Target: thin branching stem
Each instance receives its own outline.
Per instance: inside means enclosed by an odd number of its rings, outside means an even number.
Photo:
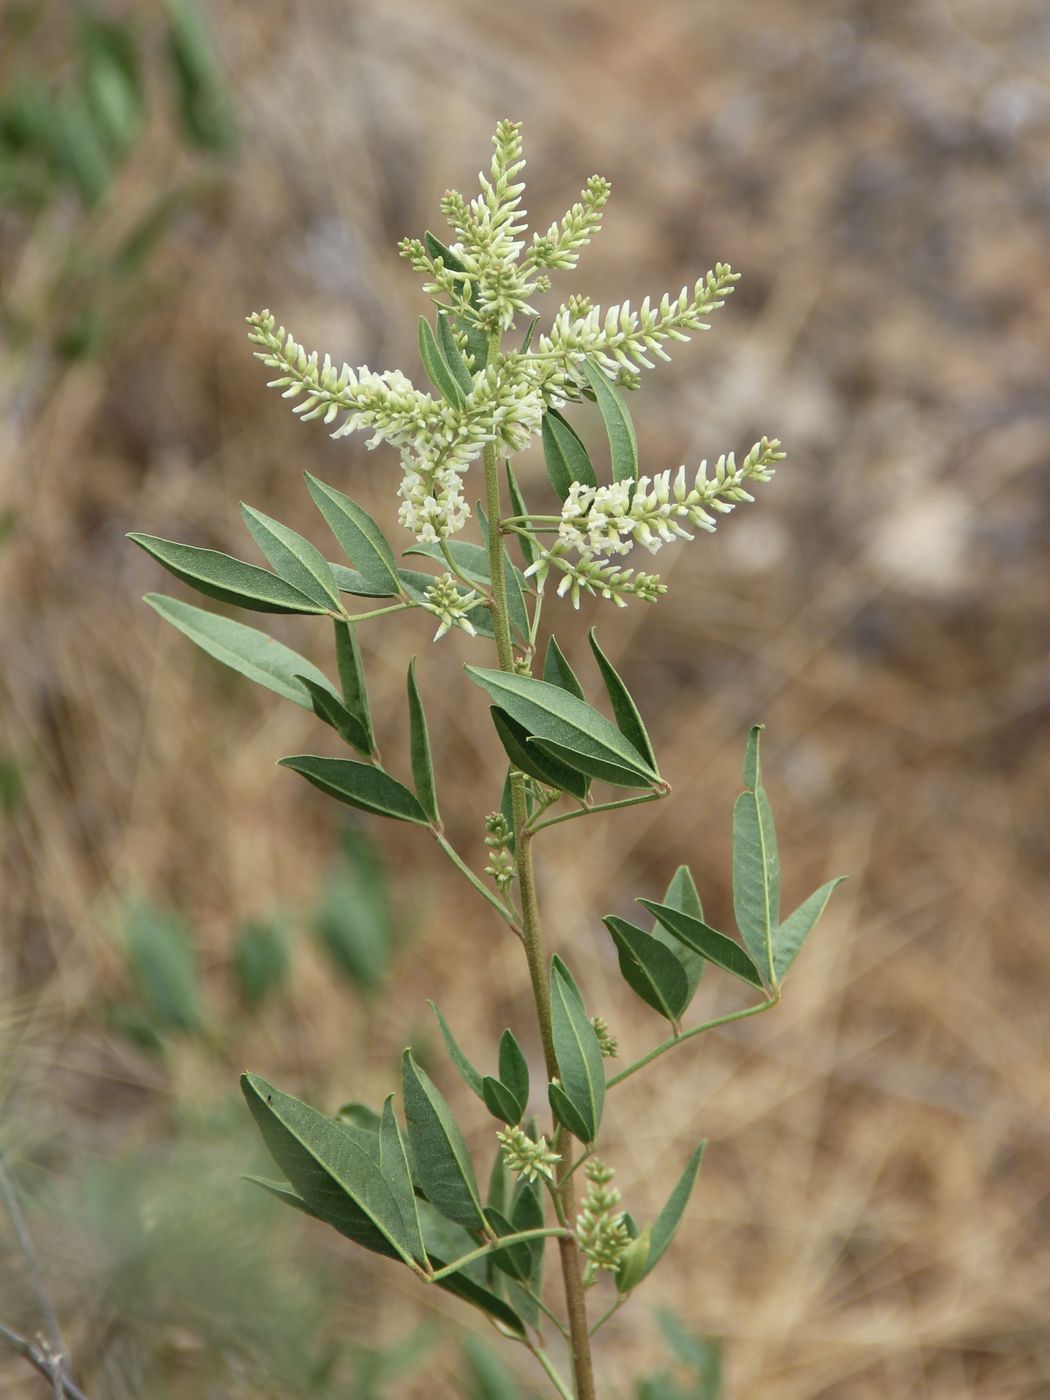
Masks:
[[[470,883],[500,915],[516,934],[520,937],[521,931],[515,911],[504,903],[494,892],[487,887],[481,879],[462,858],[441,831],[432,826],[432,831],[439,846]]]
[[[31,1286],[39,1307],[50,1354],[51,1377],[56,1400],[61,1400],[63,1392],[62,1387],[66,1365],[66,1352],[57,1315],[45,1285],[37,1256],[16,1191],[7,1170],[3,1152],[0,1150],[0,1192],[19,1249],[26,1263]]]
[[[553,1079],[559,1073],[554,1047],[547,956],[542,939],[524,775],[516,772],[511,775],[512,812],[522,923],[522,940],[525,949],[548,1077]],[[483,456],[486,486],[486,507],[489,523],[489,569],[493,595],[492,615],[499,667],[505,672],[513,672],[514,661],[505,578],[499,468],[495,447],[487,444]],[[566,1300],[577,1400],[596,1400],[587,1311],[580,1254],[574,1234],[559,1238],[559,1252]],[[557,1183],[560,1207],[559,1218],[568,1222],[576,1218],[574,1182],[563,1174],[568,1164],[566,1155],[558,1166]]]
[[[554,1386],[562,1400],[574,1400],[573,1393],[568,1384],[560,1374],[542,1346],[532,1342],[527,1339],[526,1344],[529,1350],[535,1357]]]
[[[546,828],[571,820],[604,812],[640,805],[657,800],[667,795],[668,788],[663,790],[654,791],[638,796],[595,805],[585,805],[571,811],[562,813],[532,825],[530,832],[534,835]]]
[[[661,1056],[669,1050],[705,1032],[758,1014],[772,1008],[780,1002],[779,991],[764,1002],[714,1019],[669,1038],[642,1057],[608,1080],[606,1085],[607,1089],[617,1085]]]
[[[62,1371],[62,1356],[53,1357],[14,1331],[0,1323],[0,1339],[52,1383],[55,1394],[62,1400],[89,1400],[84,1392]]]
[[[448,1265],[426,1276],[429,1282],[434,1283],[457,1272],[474,1261],[485,1257],[502,1248],[536,1239],[548,1237],[561,1237],[573,1233],[559,1226],[534,1229],[500,1237],[497,1241],[491,1241]]]

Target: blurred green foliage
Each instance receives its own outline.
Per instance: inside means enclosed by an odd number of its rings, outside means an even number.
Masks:
[[[164,288],[148,276],[155,252],[181,218],[208,196],[217,178],[216,158],[229,156],[237,145],[233,103],[197,0],[173,0],[148,18],[84,0],[60,9],[39,1],[11,5],[0,17],[0,231],[15,234],[7,240],[16,253],[31,246],[41,266],[31,277],[2,278],[18,288],[6,298],[0,316],[0,334],[17,350],[42,342],[66,359],[96,356],[108,350]],[[166,179],[135,180],[136,164],[154,163],[159,152],[171,168]]]

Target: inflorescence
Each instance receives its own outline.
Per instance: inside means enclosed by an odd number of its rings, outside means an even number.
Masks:
[[[523,317],[535,318],[534,297],[549,287],[549,273],[574,269],[583,249],[598,231],[611,188],[606,179],[593,175],[565,216],[526,244],[521,124],[502,120],[496,129],[489,172],[479,174],[480,193],[469,200],[453,189],[445,194],[441,207],[454,236],[447,248],[432,237],[403,240],[399,251],[424,278],[424,289],[448,320],[448,331],[462,356],[463,380],[453,397],[422,392],[399,370],[374,373],[307,352],[267,310],[249,317],[250,337],[262,362],[278,372],[270,386],[281,389],[302,419],[337,423],[335,438],[366,429],[369,449],[385,442],[401,450],[400,523],[424,543],[440,543],[462,530],[471,516],[462,477],[489,445],[505,454],[523,450],[541,430],[546,412],[591,393],[586,366],[598,367],[619,388],[636,388],[642,371],[669,357],[668,347],[709,326],[705,318],[722,306],[739,276],[722,262],[676,296],[600,308],[574,294],[556,310],[550,325],[513,352],[500,351],[500,338]],[[775,440],[761,439],[738,466],[732,453],[693,473],[664,471],[638,480],[591,486],[574,481],[558,518],[557,541],[548,547],[523,516],[514,529],[532,539],[536,588],[540,588],[552,566],[560,573],[558,592],[578,603],[584,591],[624,605],[630,596],[652,602],[667,590],[657,577],[615,564],[638,542],[652,552],[674,539],[692,537],[686,526],[707,531],[738,502],[753,500],[745,484],[768,481],[783,453]],[[472,632],[467,614],[475,604],[440,581],[424,604],[442,619],[438,636],[453,627]]]

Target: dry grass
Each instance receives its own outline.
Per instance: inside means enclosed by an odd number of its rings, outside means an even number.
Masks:
[[[305,340],[359,363],[412,365],[417,292],[393,242],[428,225],[444,185],[469,183],[498,115],[525,118],[536,221],[549,219],[594,168],[615,183],[607,232],[584,262],[585,289],[637,298],[729,257],[745,279],[716,328],[656,379],[636,407],[645,460],[663,466],[778,433],[792,453],[772,488],[713,539],[667,555],[672,593],[656,611],[593,612],[647,712],[675,799],[550,841],[540,872],[581,978],[632,1054],[660,1032],[623,988],[598,918],[636,892],[655,895],[678,860],[691,862],[713,919],[728,917],[728,827],[746,724],[767,722],[766,777],[780,820],[789,901],[839,869],[852,877],[793,976],[782,1010],[684,1049],[659,1082],[618,1089],[609,1114],[626,1197],[639,1216],[653,1210],[697,1137],[711,1144],[692,1214],[649,1294],[727,1341],[728,1396],[767,1400],[1030,1400],[1050,1396],[1047,853],[1049,779],[1047,633],[1050,23],[1039,0],[873,2],[665,0],[508,6],[449,0],[396,8],[358,1],[212,6],[244,130],[228,184],[162,253],[176,288],[107,361],[63,367],[40,346],[9,370],[0,457],[19,526],[2,556],[3,743],[31,761],[25,808],[5,832],[3,987],[28,1043],[80,1068],[55,1073],[49,1118],[91,1153],[157,1130],[167,1111],[156,1070],[101,1032],[92,1006],[121,976],[104,924],[111,899],[134,886],[192,910],[208,966],[221,971],[237,918],[308,900],[326,860],[337,814],[271,762],[315,737],[312,721],[219,676],[137,601],[160,573],[122,540],[130,527],[240,550],[236,503],[242,496],[305,531],[316,528],[298,471],[308,465],[390,519],[392,465],[293,423],[245,349],[240,318],[266,303]],[[430,896],[394,1003],[370,1018],[307,957],[301,961],[291,1010],[231,1047],[230,1056],[327,1100],[385,1093],[407,1028],[433,994],[479,1056],[503,1024],[528,1025],[527,979],[514,951],[411,834],[383,833],[388,860]],[[368,656],[383,730],[401,734],[404,660],[419,649],[455,834],[478,849],[476,773],[496,748],[461,697],[458,640],[431,652],[425,628],[409,619]],[[390,1268],[356,1265],[347,1283],[346,1325],[369,1337],[396,1334],[420,1299]],[[655,1358],[648,1308],[634,1306],[604,1335],[599,1366],[610,1384]],[[158,145],[126,173],[113,217],[132,207],[176,155]],[[33,246],[6,246],[8,288],[41,275]],[[230,1089],[188,1062],[180,1088],[205,1099]],[[455,1395],[451,1358],[441,1355],[418,1394]],[[733,993],[712,976],[702,996],[721,1007]],[[275,626],[302,645],[312,623]]]

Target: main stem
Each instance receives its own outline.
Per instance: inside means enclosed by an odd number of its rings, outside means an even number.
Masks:
[[[559,1075],[553,1037],[547,958],[542,939],[524,777],[520,772],[511,774],[512,815],[515,841],[515,859],[521,904],[523,944],[525,948],[548,1078]],[[499,466],[495,446],[487,446],[484,453],[493,624],[499,668],[506,673],[515,670],[504,569],[504,548],[501,527]],[[577,1400],[595,1400],[588,1317],[579,1249],[574,1235],[558,1238]],[[565,1146],[558,1165],[556,1184],[561,1218],[569,1223],[576,1219],[575,1185],[571,1175],[569,1137],[563,1130]]]

